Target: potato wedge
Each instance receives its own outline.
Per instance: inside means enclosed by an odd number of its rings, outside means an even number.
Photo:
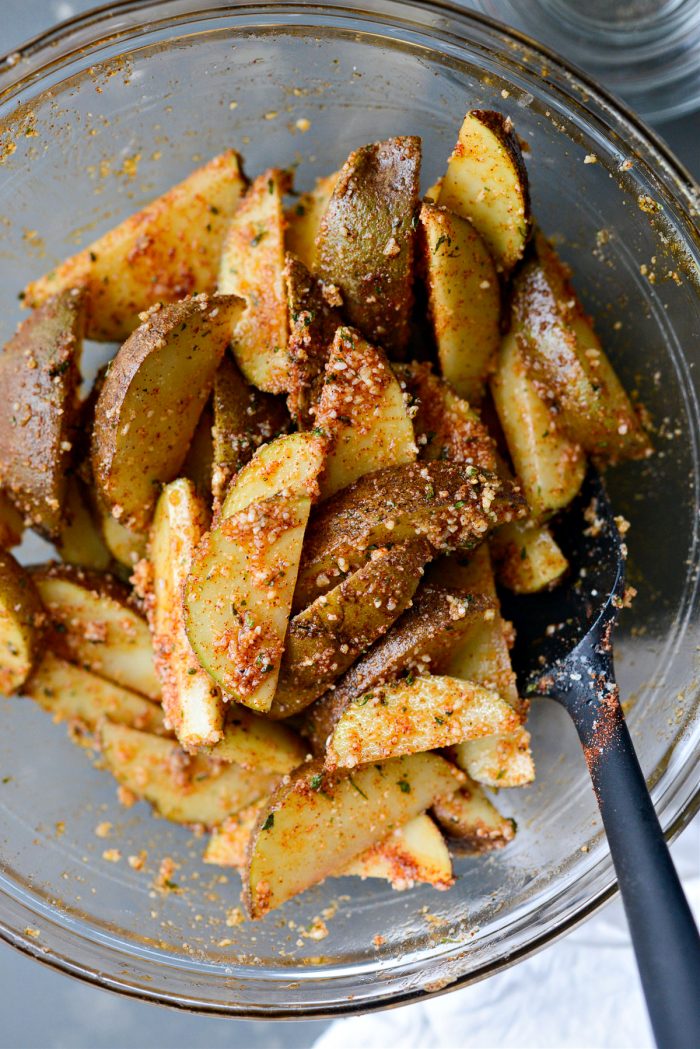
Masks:
[[[86,338],[122,342],[138,326],[140,313],[155,304],[175,302],[190,294],[214,291],[218,265],[227,225],[245,189],[245,182],[237,154],[230,149],[195,171],[183,181],[42,278],[27,286],[24,304],[33,307],[41,305],[54,293],[78,286],[85,287],[87,292]]]
[[[387,880],[394,890],[401,891],[411,888],[418,883],[425,883],[442,890],[450,888],[454,883],[452,864],[446,843],[437,826],[427,814],[421,814],[395,830],[383,840],[353,859],[340,874],[358,876],[363,879],[372,878]]]
[[[212,431],[213,425],[213,414],[210,400],[205,406],[201,414],[193,435],[191,443],[180,471],[180,475],[189,479],[194,483],[198,493],[210,507],[212,503],[212,480],[214,456]]]
[[[500,584],[516,593],[526,594],[538,592],[555,586],[570,567],[567,560],[547,525],[536,525],[530,522],[517,522],[499,529],[491,538],[491,549],[496,573]]]
[[[174,480],[180,470],[230,336],[235,316],[240,312],[240,301],[234,297],[199,297],[154,310],[122,346],[111,365],[95,407],[95,424],[92,437],[91,458],[94,478],[101,501],[114,517],[132,531],[145,531],[151,520],[159,484]]]
[[[321,282],[311,274],[301,261],[288,253],[286,257],[285,270],[290,326],[288,349],[289,361],[288,408],[293,418],[302,429],[310,429],[314,426],[315,408],[320,396],[324,378],[324,373],[336,331],[343,324],[342,315],[327,302],[327,294]]]
[[[495,600],[479,595],[470,595],[466,591],[423,583],[416,590],[411,607],[405,611],[386,634],[361,655],[340,679],[309,711],[306,729],[316,754],[323,754],[329,737],[338,719],[353,700],[379,686],[391,682],[404,675],[411,676],[437,670],[459,644],[461,638],[475,621],[482,618],[487,609],[495,607]]]
[[[478,855],[505,847],[515,838],[516,825],[514,820],[503,817],[478,784],[470,779],[467,784],[450,796],[439,799],[432,808],[432,814],[452,845],[460,855]]]
[[[131,790],[136,796],[150,802],[163,817],[179,823],[213,826],[271,791],[280,777],[246,770],[234,765],[219,763],[200,755],[190,757],[182,751],[176,742],[121,725],[105,722],[100,729],[101,752],[106,766],[119,783]]]
[[[472,223],[443,207],[423,203],[420,212],[422,270],[425,274],[428,296],[428,303],[442,374],[459,395],[471,403],[478,404],[483,397],[486,381],[495,368],[500,338],[501,299],[499,277],[488,249]]]
[[[107,547],[116,561],[131,570],[146,555],[147,538],[144,534],[130,530],[123,524],[100,507],[98,511],[102,536]]]
[[[338,288],[346,318],[373,344],[383,346],[390,356],[400,354],[407,344],[413,296],[412,291],[415,234],[414,215],[417,207],[421,153],[420,138],[398,137],[364,146],[352,153],[341,170],[321,222],[317,240],[316,270],[325,283]]]
[[[153,699],[160,699],[161,689],[155,670],[151,640],[146,621],[133,606],[128,589],[112,577],[65,565],[48,565],[33,569],[31,575],[49,619],[50,647],[55,654],[117,684]]]
[[[299,259],[309,271],[313,271],[316,263],[316,237],[339,175],[339,171],[318,179],[314,189],[300,195],[295,205],[288,209],[285,214],[287,225],[285,236],[288,250]]]
[[[226,693],[245,705],[263,712],[269,710],[277,684],[303,539],[311,503],[307,495],[277,495],[251,503],[248,507],[222,519],[216,528],[204,537],[196,551],[184,593],[186,631],[191,645],[202,665]]]
[[[457,395],[448,382],[434,374],[429,363],[413,363],[393,366],[397,377],[409,396],[413,418],[413,426],[420,459],[467,463],[491,471],[497,471],[495,443],[476,411],[462,398]]]
[[[0,694],[8,696],[22,687],[39,660],[44,616],[40,600],[32,579],[8,551],[0,551]]]
[[[320,484],[323,499],[348,486],[365,474],[382,468],[415,461],[417,453],[412,424],[401,388],[383,351],[371,345],[353,329],[342,327],[336,332],[324,374],[324,380],[315,415],[316,425],[330,437],[330,446]]]
[[[218,282],[219,294],[240,296],[246,303],[245,311],[236,323],[232,349],[239,367],[246,379],[261,390],[271,393],[286,392],[288,384],[288,324],[286,296],[283,277],[284,263],[284,218],[282,198],[289,188],[289,174],[271,168],[259,176],[250,187],[232,218],[223,247]]]
[[[273,496],[292,493],[307,496],[312,500],[318,497],[318,476],[322,468],[325,456],[326,440],[317,434],[301,432],[282,436],[274,441],[260,447],[248,464],[239,472],[229,490],[222,508],[222,516],[226,517],[245,509],[256,501]]]
[[[525,364],[515,334],[511,332],[502,342],[498,357],[498,368],[490,383],[493,399],[515,471],[521,483],[533,517],[541,521],[566,505],[578,494],[586,472],[586,459],[581,446],[570,438],[551,409],[539,396]]]
[[[162,688],[162,702],[165,715],[183,749],[192,750],[218,742],[223,736],[224,707],[220,690],[195,656],[187,637],[182,595],[192,564],[194,553],[208,527],[209,513],[192,482],[186,479],[178,479],[164,488],[158,501],[149,543],[152,585],[146,604],[155,653],[155,664]]]
[[[452,748],[452,755],[456,764],[466,772],[476,781],[488,787],[495,788],[518,787],[526,785],[535,779],[535,768],[530,745],[531,737],[525,726],[521,724],[519,728],[507,734],[466,741]]]
[[[24,521],[22,516],[16,508],[8,495],[0,490],[0,550],[9,549],[20,544],[24,531]]]
[[[90,733],[94,733],[104,718],[116,723],[159,735],[167,735],[162,709],[159,704],[60,658],[49,651],[43,657],[37,669],[23,688],[23,694],[34,700],[58,722],[65,721],[78,724]]]
[[[401,680],[378,687],[352,700],[338,718],[328,739],[325,762],[328,768],[349,768],[394,757],[437,749],[484,736],[501,735],[515,730],[520,724],[520,718],[505,700],[478,685],[448,677],[428,675]]]
[[[227,353],[223,358],[215,376],[212,398],[213,418],[212,424],[213,456],[211,485],[216,507],[220,506],[232,479],[249,460],[261,445],[271,441],[289,429],[289,417],[282,401],[270,395],[261,392],[246,382],[231,355]]]
[[[531,231],[530,199],[527,174],[520,147],[511,119],[497,112],[485,110],[472,110],[467,113],[460,129],[457,142],[441,184],[438,203],[472,222],[487,245],[499,270],[508,273],[522,257]]]
[[[371,560],[291,619],[287,632],[279,680],[269,716],[276,718],[287,717],[299,712],[320,696],[351,664],[358,655],[387,631],[392,624],[410,604],[423,572],[423,566],[432,553],[426,540],[414,540],[374,550]]]
[[[75,565],[98,571],[107,571],[112,563],[112,554],[105,542],[100,527],[90,507],[90,498],[82,481],[76,476],[71,476],[68,480],[64,504],[64,522],[55,543],[63,561]]]
[[[58,537],[62,526],[68,467],[79,410],[78,393],[84,319],[84,296],[78,290],[69,290],[48,300],[25,320],[0,354],[0,385],[6,405],[0,416],[0,482],[26,520],[50,538]]]
[[[639,417],[605,353],[568,278],[568,273],[545,238],[538,234],[535,240],[537,258],[529,262],[518,275],[514,289],[513,314],[517,343],[540,395],[555,405],[572,440],[577,442],[588,452],[609,461],[647,458],[653,450]]]
[[[436,799],[452,793],[463,783],[462,777],[453,766],[436,754],[420,754],[368,766],[352,774],[325,772],[320,762],[306,763],[279,786],[262,813],[250,841],[244,878],[244,897],[250,917],[259,918],[312,885],[341,870],[357,855],[432,805]]]
[[[242,873],[245,866],[247,850],[252,834],[256,827],[262,810],[267,808],[268,799],[261,800],[228,817],[219,825],[214,827],[203,855],[203,862],[220,866],[236,868]]]
[[[316,513],[307,533],[294,600],[294,610],[305,607],[336,584],[345,574],[363,565],[374,547],[418,537],[425,537],[436,551],[470,547],[481,541],[491,529],[507,521],[520,518],[527,510],[518,489],[511,484],[473,466],[434,461],[386,468],[364,476],[326,502]]]
[[[244,768],[283,775],[290,772],[304,761],[309,751],[308,745],[289,727],[258,716],[242,706],[229,704],[226,716],[226,722],[222,739],[206,752],[218,761],[232,762]]]

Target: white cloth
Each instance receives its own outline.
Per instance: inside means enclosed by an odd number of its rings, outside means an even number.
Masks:
[[[469,1049],[644,1049],[654,1047],[621,902],[617,900],[561,941],[520,964],[481,983],[427,1001],[384,1012],[336,1021],[318,1039],[313,1049]],[[700,818],[696,819],[671,849],[696,919],[700,919]]]

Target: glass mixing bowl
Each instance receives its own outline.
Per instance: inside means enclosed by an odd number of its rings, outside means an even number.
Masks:
[[[665,829],[671,837],[690,819],[698,800],[697,654],[700,637],[697,594],[699,257],[696,201],[689,178],[647,129],[552,55],[485,20],[442,3],[369,0],[356,10],[334,2],[314,5],[165,0],[116,4],[58,27],[0,65],[0,314],[4,339],[20,315],[17,294],[23,284],[227,146],[243,151],[249,172],[294,161],[298,187],[307,188],[361,143],[395,133],[423,135],[425,187],[442,171],[466,107],[495,107],[510,114],[526,146],[535,213],[544,229],[556,237],[618,369],[650,408],[658,428],[656,458],[611,472],[610,487],[618,508],[630,519],[631,577],[640,595],[623,617],[616,647],[620,682],[634,739]],[[421,888],[400,894],[372,881],[330,880],[257,923],[235,924],[239,877],[201,864],[202,838],[150,815],[145,805],[121,809],[110,777],[95,768],[31,701],[12,699],[3,704],[0,740],[0,917],[5,940],[67,972],[131,995],[212,1012],[271,1017],[341,1013],[405,1001],[482,978],[532,953],[586,918],[616,892],[614,876],[580,747],[563,710],[543,700],[531,712],[538,781],[528,789],[501,792],[499,803],[520,825],[516,842],[501,853],[457,861],[458,882],[450,893]],[[175,860],[178,891],[162,896],[152,882],[164,856]],[[95,367],[104,356],[104,347],[87,347],[86,360]],[[95,836],[96,824],[109,820],[115,829],[108,840]],[[326,923],[326,937],[308,935],[317,915]],[[147,856],[141,872],[127,862],[144,850]],[[46,556],[34,540],[22,556]],[[102,857],[106,848],[119,849],[118,863]]]

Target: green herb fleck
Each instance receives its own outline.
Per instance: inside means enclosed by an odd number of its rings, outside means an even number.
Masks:
[[[401,792],[406,794],[411,792],[411,786],[409,782],[403,778],[398,781],[398,785]]]
[[[366,800],[368,800],[367,796],[362,790],[354,781],[352,777],[348,777],[350,783],[355,790]]]
[[[269,813],[265,819],[261,827],[261,830],[264,831],[271,829],[274,825],[274,813]]]

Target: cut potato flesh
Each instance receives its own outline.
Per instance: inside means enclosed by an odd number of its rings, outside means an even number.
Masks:
[[[151,803],[162,816],[179,823],[213,826],[270,792],[279,778],[242,769],[234,765],[214,762],[203,756],[188,757],[175,742],[121,725],[108,723],[102,725],[100,732],[101,751],[106,765],[117,781],[139,797]]]
[[[232,297],[199,297],[154,310],[122,346],[109,369],[96,404],[91,453],[93,474],[101,501],[114,517],[133,531],[144,531],[150,523],[159,485],[177,477],[214,381],[214,376],[229,340],[233,319],[240,309],[240,301]]]
[[[161,688],[155,669],[151,640],[146,621],[130,603],[128,590],[111,577],[67,566],[53,566],[34,570],[32,577],[48,616],[53,649],[58,655],[118,684],[154,699],[160,699]]]
[[[537,258],[526,265],[517,276],[513,302],[514,325],[519,348],[541,395],[557,406],[570,437],[590,453],[607,460],[647,458],[653,449],[630,400],[605,353],[568,279],[568,273],[547,241],[539,233],[536,238]]]
[[[24,519],[5,492],[0,491],[0,550],[10,549],[21,542],[24,530]]]
[[[476,229],[469,221],[446,209],[430,204],[423,204],[420,215],[422,233],[423,265],[426,275],[429,307],[442,374],[459,395],[471,403],[480,403],[484,393],[485,381],[494,369],[500,340],[500,282],[490,253]]]
[[[309,271],[314,271],[316,263],[316,239],[325,213],[340,172],[335,172],[318,180],[314,189],[301,195],[294,206],[287,210],[286,215],[287,227],[285,235],[287,248],[299,259]]]
[[[364,146],[352,153],[340,172],[321,222],[317,240],[316,270],[325,283],[338,289],[338,301],[351,324],[359,329],[373,344],[383,346],[390,355],[400,354],[405,348],[410,332],[410,317],[413,301],[414,217],[417,204],[421,153],[420,138],[398,137]]]
[[[76,722],[93,734],[103,719],[159,735],[166,734],[162,709],[160,705],[62,659],[48,651],[23,689],[23,693],[34,700],[58,721]]]
[[[569,438],[552,411],[538,394],[524,362],[515,335],[511,333],[503,340],[498,357],[498,369],[491,382],[491,392],[515,471],[520,481],[533,517],[539,521],[569,504],[579,491],[586,472],[586,458],[580,445]]]
[[[41,628],[44,617],[39,597],[31,578],[8,551],[0,551],[0,694],[7,696],[20,689],[31,673],[40,657]]]
[[[207,751],[210,757],[220,761],[232,762],[244,768],[273,773],[286,774],[303,762],[308,752],[308,747],[292,729],[256,715],[242,706],[229,704],[222,740]]]
[[[156,659],[156,669],[162,685],[162,702],[166,717],[183,748],[191,749],[215,743],[221,739],[223,730],[223,702],[220,691],[210,676],[202,667],[193,652],[186,633],[182,593],[192,565],[193,554],[208,526],[208,512],[191,481],[180,479],[164,487],[157,505],[149,546],[149,553],[152,570],[152,598],[147,603]]]
[[[94,517],[83,485],[77,477],[73,476],[68,481],[65,502],[65,520],[55,544],[64,562],[99,571],[106,571],[112,563],[112,555],[102,536],[100,528]]]
[[[115,560],[126,567],[131,569],[146,555],[147,538],[144,534],[132,531],[110,514],[102,510],[100,514],[100,521],[103,539]]]
[[[84,320],[84,296],[79,290],[69,290],[46,301],[23,322],[0,354],[0,388],[3,398],[3,410],[0,414],[0,481],[27,522],[37,527],[51,539],[60,535],[63,523],[68,471],[79,412],[78,394]]]
[[[408,415],[403,393],[383,351],[372,346],[353,329],[342,327],[336,332],[324,376],[324,382],[315,415],[316,425],[330,436],[330,447],[320,484],[322,498],[327,498],[373,470],[415,461],[417,452],[411,420]]]
[[[240,296],[246,303],[246,309],[236,324],[232,347],[237,363],[246,379],[263,391],[277,393],[286,391],[288,384],[288,363],[287,358],[288,324],[286,295],[283,276],[284,266],[284,219],[282,199],[289,186],[289,175],[271,168],[259,176],[251,186],[234,215],[226,235],[219,272],[218,289],[220,293]]]
[[[197,292],[213,292],[226,228],[245,187],[237,153],[229,150],[212,160],[166,193],[26,289],[24,304],[33,307],[40,305],[54,293],[77,286],[86,287],[88,311],[86,337],[97,340],[122,341],[138,326],[140,313],[158,302],[174,302]]]
[[[457,847],[460,854],[476,855],[502,848],[514,839],[516,831],[515,821],[503,817],[476,782],[470,780],[467,785],[448,797],[442,798],[433,806],[432,813],[441,828]]]
[[[516,593],[535,593],[555,586],[562,578],[569,566],[567,560],[548,527],[543,525],[535,525],[530,522],[516,523],[505,526],[492,536],[491,549],[498,579],[501,584]]]
[[[418,883],[425,883],[439,889],[449,889],[454,883],[451,858],[444,839],[437,826],[425,813],[415,817],[403,826],[395,830],[383,840],[355,858],[340,874],[358,876],[363,879],[374,878],[388,881],[393,889],[400,891],[411,888]]]
[[[231,355],[226,353],[215,376],[212,398],[213,415],[212,426],[212,465],[211,486],[216,506],[221,505],[231,480],[250,459],[260,446],[271,441],[288,429],[289,417],[281,400],[261,392],[246,382]]]
[[[268,800],[264,799],[226,818],[221,825],[214,827],[204,852],[203,859],[205,863],[226,867],[233,867],[242,872],[246,862],[247,851],[252,834],[259,820],[263,808],[267,808]]]
[[[449,160],[439,193],[439,203],[471,221],[486,243],[499,269],[508,273],[522,257],[531,228],[528,180],[521,150],[510,119],[494,111],[474,110],[467,113],[460,129],[456,146]]]
[[[467,740],[514,731],[520,724],[520,719],[510,706],[495,693],[474,684],[449,677],[426,675],[414,679],[408,678],[371,690],[352,701],[338,719],[329,738],[326,753],[326,766],[351,768],[373,761],[436,749]]]
[[[386,631],[411,602],[431,552],[429,544],[424,540],[397,544],[391,548],[378,548],[367,563],[292,619],[288,628],[278,687],[269,714],[276,718],[292,716],[320,696],[352,663],[356,657]]]
[[[318,477],[323,465],[326,447],[326,440],[314,433],[302,432],[281,437],[261,447],[246,466],[239,472],[229,490],[222,508],[222,516],[227,517],[245,509],[257,501],[281,494],[297,494],[314,500],[318,494]]]
[[[535,769],[530,745],[531,737],[525,726],[521,726],[509,734],[467,741],[453,747],[454,761],[476,781],[488,787],[499,788],[523,786],[535,780]]]
[[[353,858],[431,806],[436,799],[452,793],[462,785],[462,777],[452,765],[436,754],[418,754],[371,765],[352,774],[326,772],[318,762],[307,763],[279,787],[262,813],[249,845],[244,882],[245,899],[250,916],[258,918],[324,878],[344,869]]]
[[[278,496],[258,501],[226,518],[202,540],[196,552],[185,590],[186,628],[191,645],[202,665],[226,693],[245,705],[260,711],[269,710],[276,688],[305,529],[311,506],[308,496]]]
[[[493,527],[524,516],[526,508],[518,489],[509,482],[471,465],[432,461],[385,468],[364,476],[326,502],[314,516],[305,543],[294,602],[295,609],[307,607],[318,595],[326,592],[351,571],[365,563],[374,548],[416,538],[425,538],[436,551],[471,547],[481,541]]]
[[[342,315],[327,302],[328,294],[322,283],[310,273],[300,260],[287,253],[285,269],[290,324],[289,343],[289,394],[287,402],[291,414],[301,429],[309,429],[314,426],[317,403],[321,393],[325,370],[336,331],[342,324]]]

